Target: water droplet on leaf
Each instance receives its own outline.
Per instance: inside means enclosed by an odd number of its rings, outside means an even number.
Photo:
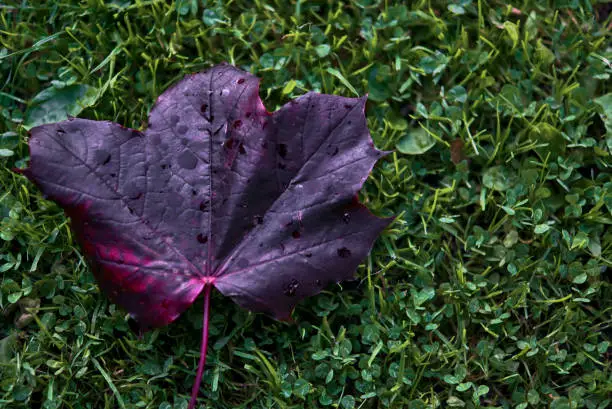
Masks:
[[[190,170],[195,168],[197,164],[197,159],[194,154],[189,151],[190,150],[184,150],[179,156],[177,160],[179,165],[180,166],[185,169],[186,169]]]
[[[337,146],[329,145],[326,151],[328,155],[333,156],[337,155],[339,151],[339,149]]]
[[[104,150],[97,150],[95,153],[95,160],[98,164],[105,165],[109,163],[111,159],[111,155],[108,151]]]

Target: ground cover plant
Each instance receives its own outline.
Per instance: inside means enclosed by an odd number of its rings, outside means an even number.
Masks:
[[[394,2],[359,0],[351,2],[223,1],[60,1],[45,2],[9,1],[0,5],[0,246],[0,309],[0,408],[186,408],[198,361],[202,316],[201,299],[171,326],[137,335],[123,310],[108,301],[98,288],[61,209],[12,168],[26,168],[28,129],[74,116],[143,128],[157,96],[183,76],[226,61],[262,78],[260,95],[270,112],[310,90],[350,97],[368,96],[367,119],[376,147],[395,151],[378,162],[360,195],[361,201],[379,216],[397,216],[357,272],[357,280],[328,288],[297,306],[291,323],[279,323],[264,315],[250,313],[222,297],[213,295],[208,363],[199,395],[208,408],[299,408],[303,407],[374,408],[603,408],[611,406],[610,344],[612,236],[612,192],[611,171],[612,125],[610,4],[573,0],[513,3],[479,0]]]

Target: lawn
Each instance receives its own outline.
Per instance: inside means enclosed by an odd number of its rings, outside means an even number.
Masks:
[[[172,324],[138,336],[125,312],[102,295],[61,208],[45,198],[34,185],[11,169],[28,166],[28,128],[72,116],[117,122],[141,130],[158,95],[188,73],[198,72],[225,61],[261,77],[260,96],[270,112],[309,91],[353,97],[368,95],[366,114],[375,146],[392,152],[377,163],[359,197],[378,216],[396,216],[358,269],[355,280],[333,285],[298,305],[289,324],[242,309],[217,292],[213,292],[208,360],[200,392],[200,408],[506,408],[601,409],[612,406],[611,337],[612,197],[612,3],[581,0],[523,0],[514,4],[498,0],[406,1],[202,0],[26,1],[7,0],[0,5],[0,408],[86,409],[111,408],[186,409],[197,366],[202,324],[202,299]]]

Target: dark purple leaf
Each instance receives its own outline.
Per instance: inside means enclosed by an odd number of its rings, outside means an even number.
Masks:
[[[30,140],[31,165],[24,173],[49,197],[64,208],[101,287],[113,301],[125,308],[144,328],[165,326],[189,307],[204,288],[212,285],[243,307],[286,320],[298,301],[319,292],[328,284],[352,277],[358,264],[366,256],[379,232],[391,221],[373,216],[355,197],[381,153],[372,144],[364,114],[365,98],[356,99],[309,93],[292,101],[273,114],[267,112],[258,94],[259,79],[230,65],[219,65],[205,72],[188,76],[160,96],[150,114],[148,129],[142,133],[110,122],[75,119],[33,128]]]

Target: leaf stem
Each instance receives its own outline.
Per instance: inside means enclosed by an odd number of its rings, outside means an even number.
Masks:
[[[200,357],[195,381],[192,388],[191,398],[189,404],[188,409],[194,409],[197,402],[197,397],[202,377],[206,362],[207,347],[208,341],[209,315],[210,294],[213,285],[208,283],[204,287],[204,304],[203,323],[201,347]]]

